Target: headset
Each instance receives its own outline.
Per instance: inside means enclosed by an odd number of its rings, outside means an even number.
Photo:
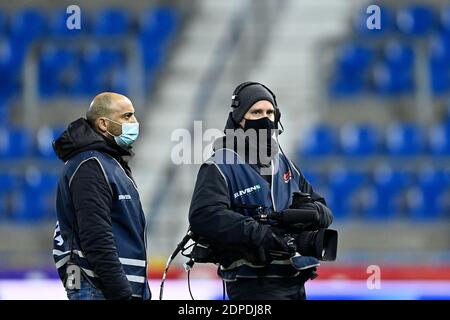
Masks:
[[[279,131],[280,135],[284,130],[282,124],[280,123],[281,113],[278,106],[276,98],[276,96],[268,87],[261,83],[257,82],[248,81],[241,84],[235,89],[232,95],[232,99],[231,108],[234,108],[232,109],[238,108],[240,104],[239,97],[240,91],[241,93],[244,88],[254,85],[259,85],[266,89],[271,95],[273,99],[275,106],[274,104],[275,112],[275,125],[277,129],[279,123],[283,129],[279,129]],[[233,121],[236,122],[234,118],[233,117]]]

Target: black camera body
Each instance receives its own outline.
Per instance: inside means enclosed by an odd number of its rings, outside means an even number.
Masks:
[[[337,246],[338,234],[336,230],[325,228],[319,228],[320,217],[317,210],[311,209],[313,206],[317,206],[311,198],[310,194],[301,192],[294,192],[292,203],[289,209],[296,209],[301,211],[297,214],[301,214],[305,216],[305,220],[299,219],[300,222],[290,226],[286,226],[288,231],[291,231],[296,239],[297,251],[302,255],[314,257],[322,261],[335,261],[337,254]]]
[[[255,205],[248,205],[244,207],[247,209],[251,206],[255,213],[252,217],[257,221],[261,223],[270,223],[275,234],[285,240],[289,245],[289,252],[281,253],[280,259],[289,259],[297,253],[303,256],[310,256],[322,261],[335,261],[337,253],[337,241],[338,235],[336,230],[324,228],[319,228],[320,217],[316,205],[312,200],[308,193],[298,192],[294,192],[291,206],[287,209],[280,213],[263,213],[262,207]],[[198,239],[196,243],[189,254],[190,260],[186,265],[191,266],[195,263],[219,263],[225,267],[238,259],[244,258],[249,261],[256,264],[259,262],[257,256],[249,250],[245,248],[228,247],[221,245],[216,245],[203,239]]]

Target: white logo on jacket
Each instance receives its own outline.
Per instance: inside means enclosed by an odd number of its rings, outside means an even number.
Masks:
[[[127,194],[125,195],[118,195],[118,200],[131,200],[131,196]]]
[[[259,190],[261,188],[259,184],[256,185],[248,188],[246,188],[242,190],[237,191],[239,192],[234,193],[234,197],[235,199],[246,194],[248,194],[255,191]]]

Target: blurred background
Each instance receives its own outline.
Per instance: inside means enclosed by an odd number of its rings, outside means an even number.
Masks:
[[[188,209],[200,162],[191,157],[196,164],[175,165],[172,160],[174,130],[184,128],[193,134],[193,141],[207,151],[212,141],[194,133],[193,121],[201,121],[203,131],[212,128],[223,130],[230,109],[231,95],[237,84],[249,80],[263,82],[276,93],[285,131],[279,138],[283,149],[298,165],[318,192],[324,195],[335,216],[332,227],[339,231],[338,259],[334,262],[323,262],[317,279],[306,284],[310,299],[450,299],[450,5],[444,0],[413,1],[311,0],[259,0],[129,1],[87,1],[22,0],[0,3],[0,203],[0,299],[65,299],[65,293],[56,273],[52,258],[52,240],[55,223],[55,197],[56,185],[63,163],[55,157],[51,143],[71,121],[83,116],[93,97],[104,90],[124,93],[133,101],[142,129],[131,164],[148,220],[149,275],[154,299],[158,297],[160,280],[166,260],[188,228]],[[216,266],[196,264],[191,273],[191,287],[194,297],[200,299],[222,299],[222,282],[216,277]],[[169,272],[164,299],[189,299],[186,275],[183,268],[184,258],[178,256]],[[68,6],[78,5],[81,29],[67,29]],[[366,12],[371,4],[380,9],[380,29],[370,30],[366,23],[375,11]],[[381,286],[374,289],[369,278],[375,268],[381,271]]]

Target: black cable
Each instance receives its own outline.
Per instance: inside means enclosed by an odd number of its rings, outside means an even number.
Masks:
[[[221,300],[225,300],[225,282],[222,278],[223,292],[223,299]]]
[[[192,300],[195,300],[192,294],[191,288],[190,285],[190,270],[188,270],[188,289]]]

